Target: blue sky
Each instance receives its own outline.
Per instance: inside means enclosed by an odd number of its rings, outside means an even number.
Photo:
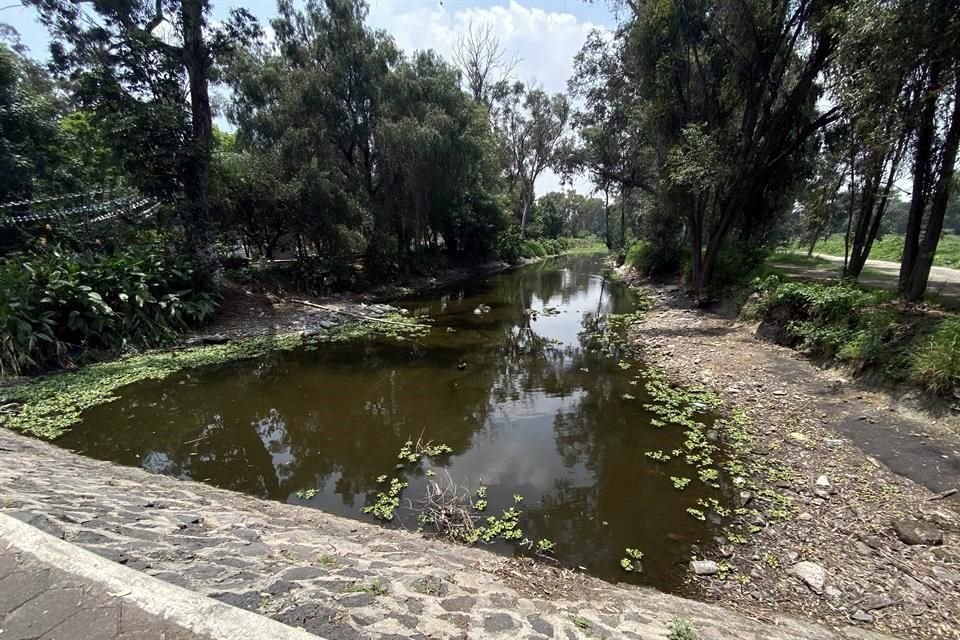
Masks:
[[[572,60],[591,30],[615,28],[616,17],[605,0],[586,2],[582,0],[369,0],[369,24],[392,34],[398,45],[405,50],[434,49],[447,58],[457,40],[472,22],[492,25],[506,53],[520,57],[514,74],[520,80],[537,83],[549,92],[565,91],[567,81],[572,71]],[[48,57],[49,38],[43,26],[37,22],[35,9],[17,6],[14,0],[0,0],[0,21],[15,27],[33,57],[43,60]],[[231,7],[244,6],[265,23],[276,14],[275,0],[257,0],[245,2],[212,0],[214,20],[225,17]],[[537,193],[543,193],[560,188],[558,177],[548,174],[537,183]],[[589,191],[589,184],[577,183],[578,190]]]

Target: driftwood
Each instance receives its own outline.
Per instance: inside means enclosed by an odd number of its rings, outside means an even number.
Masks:
[[[943,499],[953,495],[959,491],[955,488],[947,490],[933,496],[926,500],[931,501]]]
[[[399,322],[346,311],[331,307],[310,302],[305,300],[291,299],[291,302],[323,310],[330,312],[357,318],[369,321],[407,327],[431,328],[431,325],[413,323]]]

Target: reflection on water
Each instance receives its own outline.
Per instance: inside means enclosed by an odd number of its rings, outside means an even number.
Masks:
[[[659,463],[644,456],[644,451],[676,449],[683,439],[679,430],[650,428],[638,366],[623,372],[615,360],[587,348],[590,331],[606,314],[629,312],[634,307],[628,292],[604,280],[600,256],[576,256],[537,264],[406,302],[408,309],[435,319],[430,335],[414,341],[371,339],[268,355],[262,358],[184,373],[161,382],[151,381],[129,386],[120,401],[88,411],[82,425],[59,441],[64,446],[98,457],[273,499],[301,503],[356,518],[371,519],[361,511],[379,491],[378,475],[398,475],[410,483],[402,497],[415,500],[424,495],[428,471],[447,472],[455,483],[472,488],[488,484],[489,514],[513,505],[513,494],[523,495],[524,533],[533,541],[544,537],[556,542],[556,558],[614,580],[635,579],[668,589],[678,587],[691,544],[711,539],[707,527],[685,511],[710,494],[698,481],[682,492],[674,489],[669,476],[695,475],[681,462]],[[451,446],[450,456],[397,470],[397,453],[405,441],[421,437]],[[618,563],[628,546],[645,552],[642,576],[623,574]],[[397,524],[416,528],[414,513],[400,509]],[[311,499],[297,498],[297,490],[317,489]],[[474,313],[479,305],[490,305],[489,313]]]

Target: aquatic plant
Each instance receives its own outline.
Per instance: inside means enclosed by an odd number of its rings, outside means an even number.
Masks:
[[[536,545],[537,552],[541,554],[548,554],[553,552],[556,546],[554,542],[548,539],[539,539]]]
[[[409,487],[408,483],[404,482],[397,478],[391,478],[389,488],[385,491],[378,493],[374,504],[363,508],[363,512],[385,521],[389,521],[394,518],[396,510],[400,504],[400,495],[404,488]]]
[[[642,566],[640,563],[644,555],[640,550],[633,548],[625,548],[625,557],[620,560],[620,565],[626,572],[638,572],[642,570]]]

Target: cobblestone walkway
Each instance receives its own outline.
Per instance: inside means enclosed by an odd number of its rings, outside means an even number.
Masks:
[[[0,639],[9,640],[207,640],[206,636],[197,635],[171,622],[144,612],[138,607],[115,596],[93,583],[83,580],[40,561],[30,554],[5,548],[0,541]]]
[[[663,638],[673,615],[689,619],[703,640],[831,640],[843,638],[875,639],[885,637],[853,628],[830,630],[810,622],[773,615],[761,623],[721,608],[639,588],[618,586],[544,565],[499,557],[486,551],[432,541],[411,533],[391,530],[326,514],[317,510],[258,500],[193,482],[187,482],[91,460],[0,428],[0,509],[51,534],[150,575],[333,640],[473,639]]]

